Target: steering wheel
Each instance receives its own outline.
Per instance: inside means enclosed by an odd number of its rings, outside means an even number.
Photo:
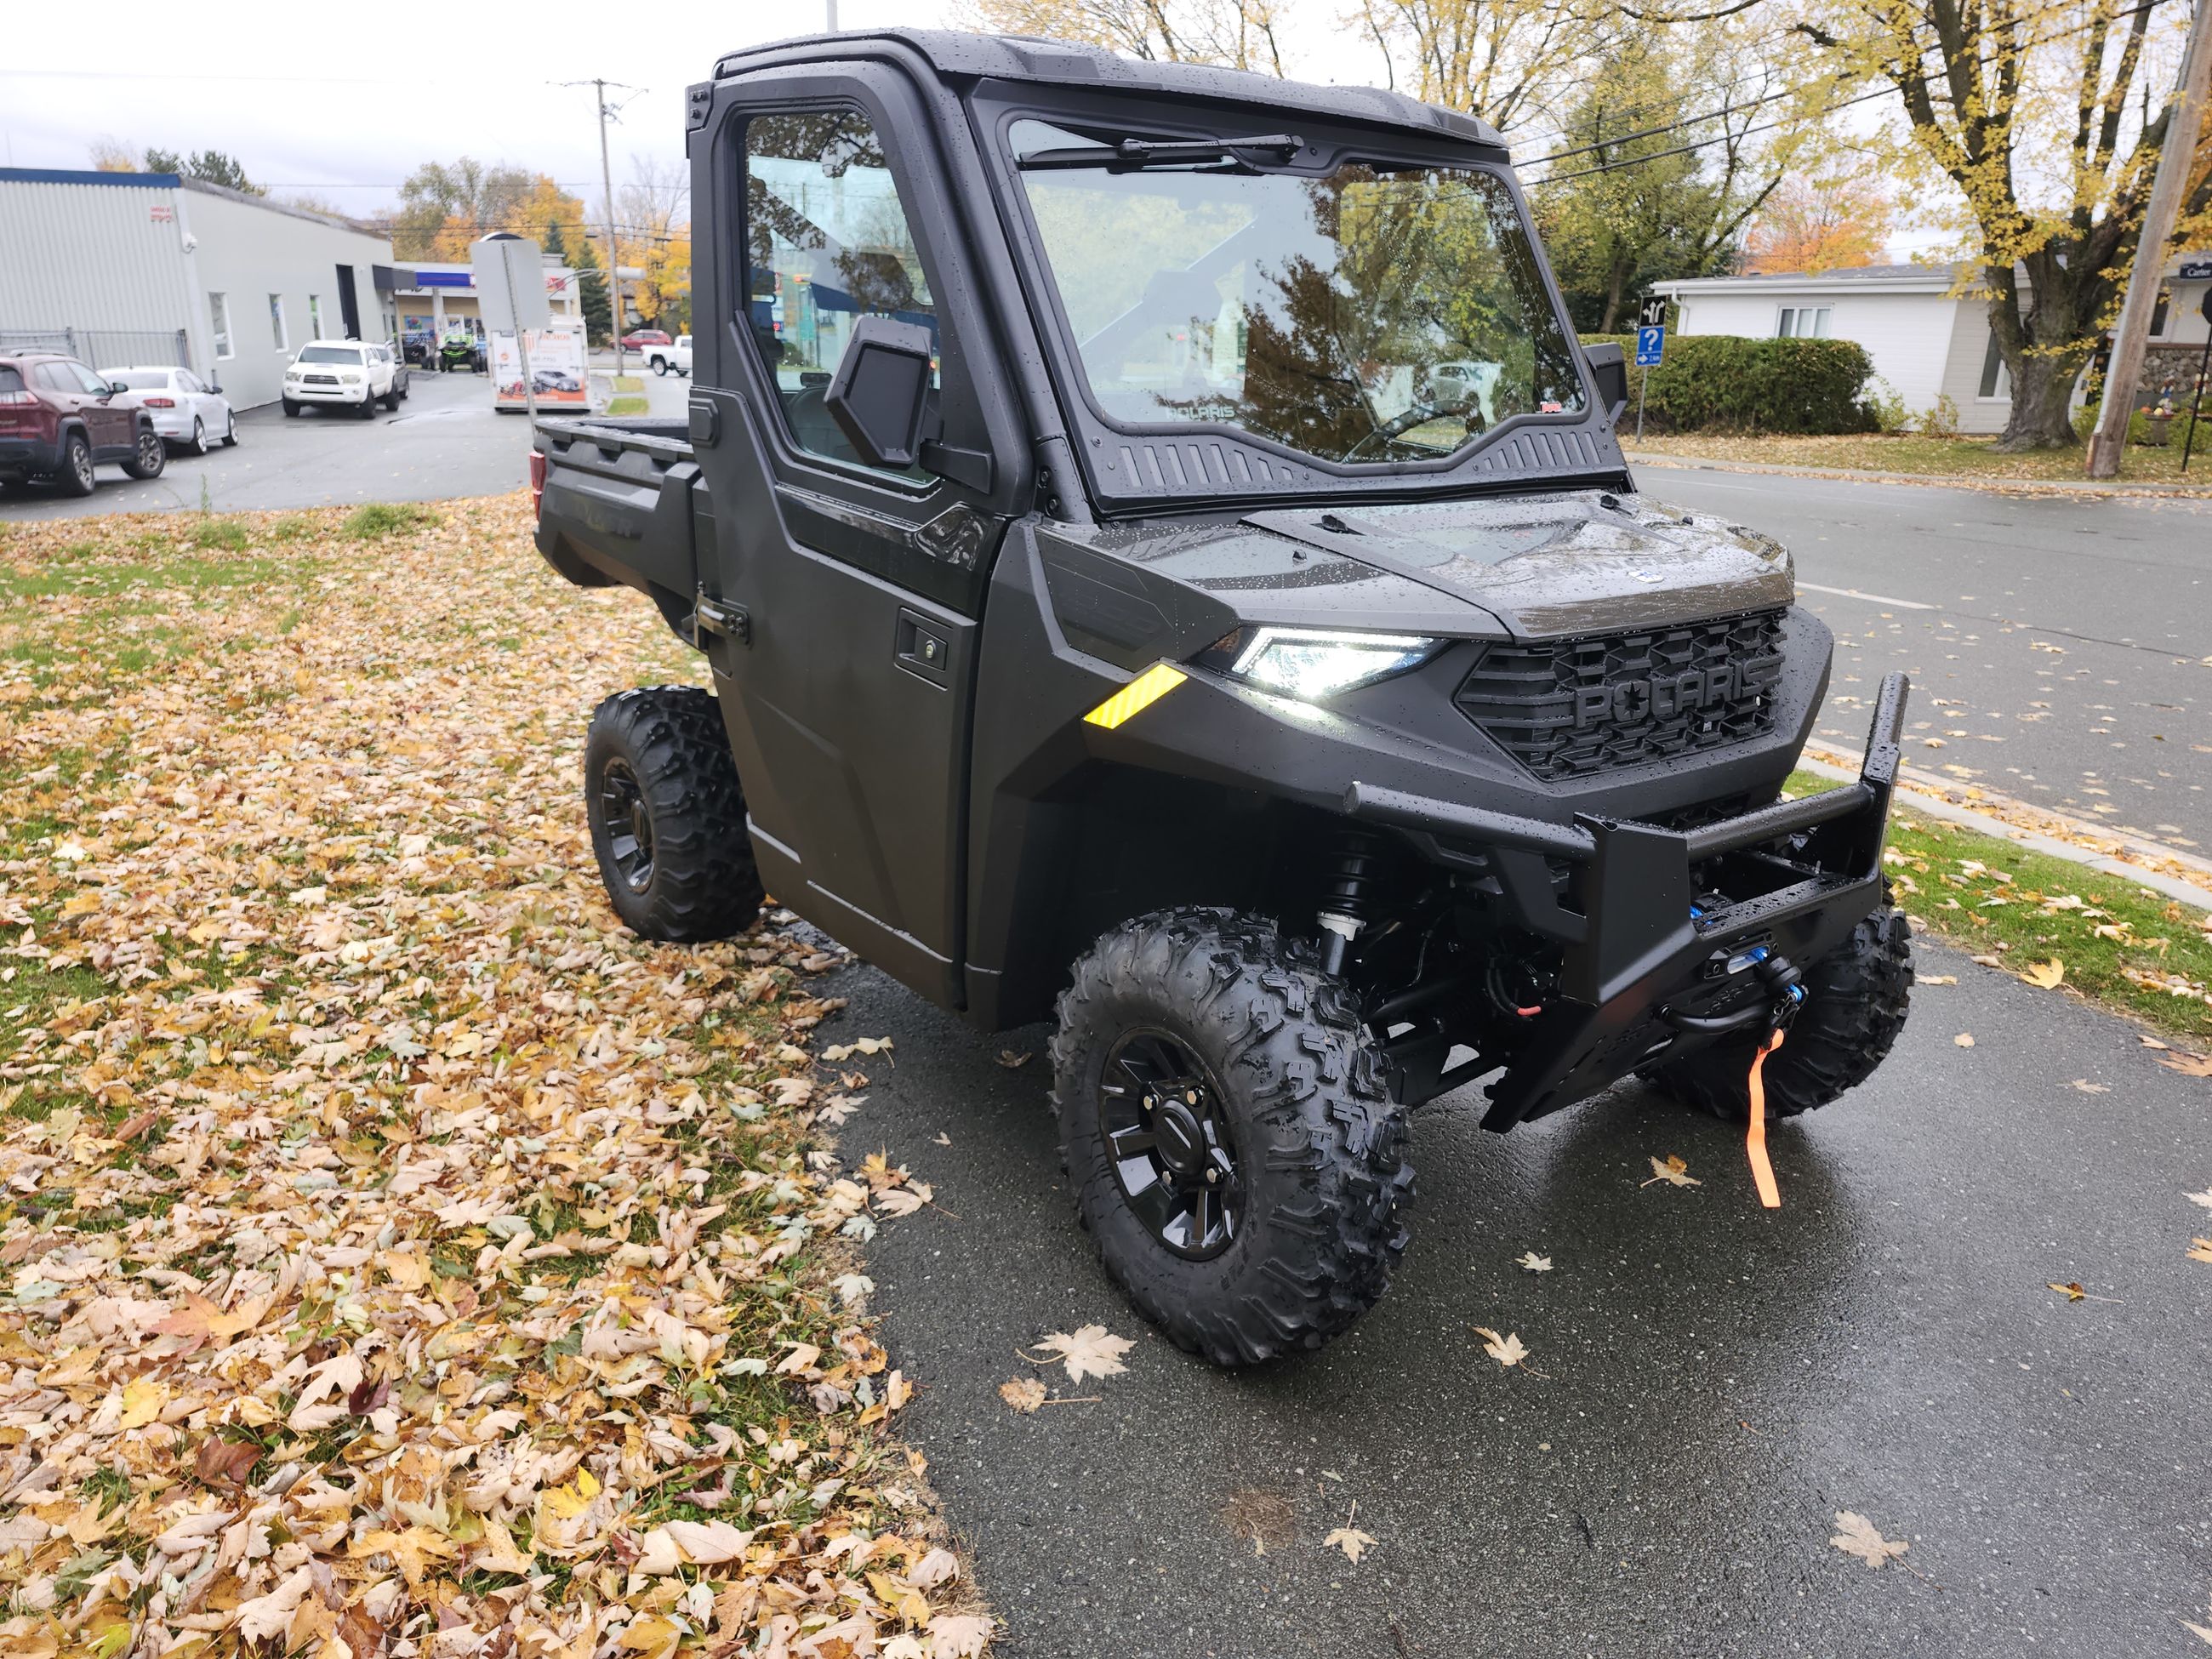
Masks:
[[[1343,459],[1347,462],[1359,459],[1370,445],[1393,445],[1405,433],[1442,416],[1472,413],[1476,420],[1480,420],[1479,405],[1468,398],[1438,405],[1418,402],[1399,415],[1376,427],[1354,444]]]

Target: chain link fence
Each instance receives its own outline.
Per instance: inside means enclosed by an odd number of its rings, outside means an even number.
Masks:
[[[97,370],[161,364],[191,367],[186,331],[183,330],[89,330],[64,328],[51,330],[0,329],[0,352],[53,352],[81,360]]]

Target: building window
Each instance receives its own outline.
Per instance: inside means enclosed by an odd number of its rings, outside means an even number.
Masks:
[[[2008,368],[2004,360],[1997,336],[1993,329],[1990,334],[1977,394],[1982,399],[2008,400],[2010,393]]]
[[[2170,286],[2162,283],[2157,293],[2153,317],[2148,331],[2148,338],[2161,339],[2166,337],[2172,307],[2172,293]]]
[[[272,293],[268,295],[272,335],[275,349],[281,351],[289,349],[283,295]]]
[[[313,339],[319,340],[325,337],[323,325],[322,305],[319,295],[312,294],[308,297],[308,305],[311,334]]]
[[[210,291],[209,297],[214,356],[217,361],[230,360],[234,355],[226,293]]]
[[[1779,310],[1777,333],[1778,337],[1828,337],[1830,331],[1831,307],[1783,307]]]

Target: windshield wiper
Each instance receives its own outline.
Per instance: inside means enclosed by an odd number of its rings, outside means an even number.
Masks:
[[[1295,135],[1279,134],[1197,140],[1155,140],[1128,137],[1096,145],[1056,148],[1030,152],[1016,159],[1020,170],[1071,170],[1103,167],[1115,172],[1159,166],[1178,166],[1212,161],[1249,167],[1246,152],[1271,153],[1284,161],[1304,147],[1304,138]]]

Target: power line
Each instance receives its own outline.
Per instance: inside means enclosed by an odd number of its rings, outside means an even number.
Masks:
[[[1526,182],[1529,188],[1567,182],[1689,153],[1786,125],[1786,118],[1645,155]],[[1796,94],[1792,89],[1630,134],[1538,159],[1548,164],[1619,144],[1686,128]],[[2058,33],[2029,40],[2016,50],[2021,54],[2155,9],[2166,0],[2143,0],[2141,3]],[[1891,84],[1828,104],[1815,111],[1807,118],[1815,118],[1871,100],[1898,95],[1898,88]]]

